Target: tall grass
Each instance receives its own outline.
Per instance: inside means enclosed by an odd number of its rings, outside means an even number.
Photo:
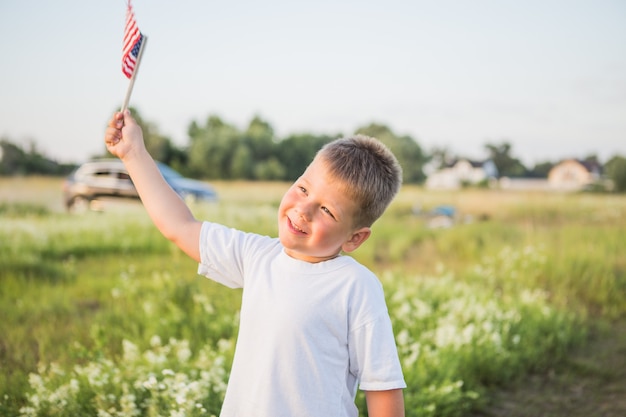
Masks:
[[[0,367],[0,414],[32,416],[57,415],[217,415],[222,400],[237,333],[240,291],[226,289],[196,275],[196,265],[157,233],[138,203],[106,203],[104,213],[64,214],[56,197],[36,180],[21,179],[20,198],[6,196],[13,185],[0,181]],[[626,198],[613,196],[472,191],[433,193],[406,186],[385,216],[374,225],[374,234],[353,256],[377,273],[384,285],[408,387],[404,392],[408,416],[458,416],[480,407],[489,388],[506,384],[532,371],[547,370],[559,363],[572,347],[582,344],[593,322],[623,317],[626,311],[626,268],[624,234],[626,230]],[[287,184],[265,183],[216,183],[221,203],[193,208],[198,217],[265,234],[276,234],[276,209]],[[457,223],[449,229],[429,229],[430,211],[440,204],[453,204],[458,210]],[[360,409],[365,410],[363,396],[358,397]]]

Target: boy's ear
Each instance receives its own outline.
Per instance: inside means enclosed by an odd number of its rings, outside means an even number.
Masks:
[[[354,231],[350,238],[342,245],[342,250],[347,253],[351,252],[355,250],[363,243],[368,239],[371,234],[371,229],[368,227],[363,227]]]

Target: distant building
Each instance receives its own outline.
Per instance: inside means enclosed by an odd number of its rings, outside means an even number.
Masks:
[[[569,159],[560,162],[551,169],[548,174],[548,185],[553,189],[567,191],[574,191],[582,189],[599,181],[601,173],[601,167],[597,164],[573,159]]]
[[[498,182],[499,188],[503,190],[520,191],[551,191],[551,188],[546,178],[517,178],[501,177]]]
[[[498,178],[498,171],[493,161],[489,160],[482,162],[472,161],[468,159],[459,159],[434,172],[428,176],[425,184],[428,189],[456,189],[460,188],[464,185],[475,185]]]

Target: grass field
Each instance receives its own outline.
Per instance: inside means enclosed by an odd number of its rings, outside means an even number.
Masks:
[[[383,218],[374,225],[372,238],[352,255],[379,275],[384,285],[407,383],[405,394],[407,416],[463,416],[487,411],[495,392],[513,387],[533,375],[546,374],[570,362],[573,353],[586,349],[591,336],[602,339],[603,331],[626,318],[626,196],[591,194],[558,194],[469,190],[454,192],[427,192],[417,187],[406,186]],[[228,290],[196,275],[196,265],[158,234],[138,202],[104,202],[102,211],[69,216],[61,207],[61,179],[39,178],[0,179],[0,415],[18,416],[79,415],[110,416],[217,415],[225,388],[238,324],[239,290]],[[197,216],[258,233],[276,235],[276,209],[287,183],[214,183],[221,199],[217,204],[192,206]],[[458,213],[453,227],[432,228],[432,210],[439,205],[453,205]],[[360,409],[364,410],[363,397],[358,398]]]

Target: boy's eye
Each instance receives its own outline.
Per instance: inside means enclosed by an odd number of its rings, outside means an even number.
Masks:
[[[335,218],[331,211],[326,207],[324,206],[322,206],[321,209],[323,211],[327,214],[331,216],[334,219]]]
[[[304,187],[300,186],[298,186],[298,188],[301,192],[306,193],[307,191]]]

